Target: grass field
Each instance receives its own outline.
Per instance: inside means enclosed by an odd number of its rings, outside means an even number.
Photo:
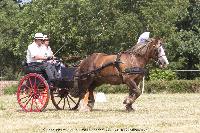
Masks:
[[[50,102],[45,111],[40,113],[26,113],[22,111],[17,102],[16,97],[17,96],[11,95],[0,96],[0,132],[4,133],[11,132],[9,133],[22,132],[28,133],[35,132],[76,132],[104,132],[102,133],[111,132],[150,132],[154,133],[159,132],[164,132],[168,133],[172,132],[187,133],[195,133],[200,132],[200,94],[144,94],[139,97],[135,104],[136,112],[126,112],[122,103],[126,94],[107,94],[107,103],[95,103],[94,111],[85,113],[83,112],[64,110],[59,111],[55,110],[50,100]]]

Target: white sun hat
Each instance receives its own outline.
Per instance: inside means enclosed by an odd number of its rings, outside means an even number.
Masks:
[[[48,38],[48,36],[47,35],[43,35],[43,40],[49,39]]]
[[[34,37],[34,39],[41,39],[42,40],[44,35],[41,33],[36,33]]]
[[[147,40],[149,39],[150,32],[145,32],[141,34],[139,38],[137,43],[143,43]]]

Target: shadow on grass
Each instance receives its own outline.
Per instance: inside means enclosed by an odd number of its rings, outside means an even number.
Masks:
[[[128,111],[124,109],[125,110],[121,109],[93,109],[92,112],[118,112],[127,113],[136,112],[134,111]]]
[[[127,113],[136,112],[134,111],[129,111],[129,112],[125,110],[121,109],[92,109],[94,110],[90,111],[91,113],[94,112],[116,112]],[[47,109],[49,108],[45,109],[41,112],[54,112],[61,111],[76,112],[80,112],[84,113],[84,112],[77,110],[79,109],[74,110],[66,109],[62,110],[54,109]],[[27,112],[22,109],[17,109],[16,112],[23,113],[29,113]]]

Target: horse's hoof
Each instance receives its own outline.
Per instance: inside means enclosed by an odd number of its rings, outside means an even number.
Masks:
[[[135,111],[135,109],[131,106],[133,105],[126,105],[126,111],[128,112]]]
[[[93,110],[89,107],[88,106],[80,108],[79,107],[79,112],[91,112]]]
[[[126,98],[123,102],[123,104],[131,104],[135,101],[134,100],[128,97],[129,98]]]
[[[126,108],[126,111],[129,112],[135,111],[135,108],[134,110],[131,106],[131,108]]]
[[[87,105],[90,109],[91,107],[91,111],[92,110],[94,106],[94,102],[90,103],[87,104]]]
[[[123,102],[123,104],[127,104],[127,100],[125,99]]]
[[[89,106],[85,105],[87,104],[82,101],[84,100],[81,100],[79,105],[80,105],[78,110],[80,111],[78,112],[90,112],[92,110]]]

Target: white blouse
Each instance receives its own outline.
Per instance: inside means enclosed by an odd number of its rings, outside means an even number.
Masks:
[[[53,56],[53,53],[49,45],[48,47],[44,46],[43,46],[44,54],[45,57]]]

